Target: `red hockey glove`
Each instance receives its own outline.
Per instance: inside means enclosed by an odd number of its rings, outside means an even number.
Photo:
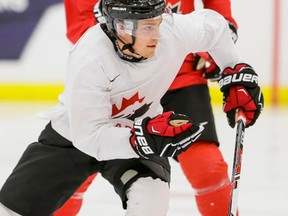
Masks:
[[[227,67],[223,72],[222,78],[219,80],[220,90],[224,93],[223,102],[223,109],[226,114],[229,124],[233,129],[235,125],[235,113],[237,108],[243,108],[246,118],[247,118],[246,127],[252,126],[255,122],[259,116],[264,106],[264,100],[262,92],[258,84],[258,77],[254,70],[250,65],[243,63],[238,64],[233,68]]]
[[[193,124],[187,116],[179,114],[175,114],[171,112],[165,112],[161,115],[159,115],[152,119],[148,117],[135,121],[131,133],[130,142],[132,147],[139,156],[146,158],[148,158],[154,155],[158,155],[162,157],[172,157],[176,156],[187,149],[191,145],[195,142],[202,133],[204,126],[202,125],[197,126]]]
[[[196,70],[203,70],[203,77],[210,80],[211,81],[216,81],[220,79],[221,77],[221,71],[220,69],[212,58],[209,54],[208,52],[199,52],[194,55],[193,69]]]

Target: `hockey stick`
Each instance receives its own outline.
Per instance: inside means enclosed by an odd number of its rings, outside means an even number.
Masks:
[[[246,118],[242,109],[238,109],[237,114],[237,120],[236,139],[235,148],[234,152],[233,167],[231,179],[231,183],[232,187],[231,192],[229,209],[228,216],[236,216],[237,214],[237,207],[239,188],[241,169],[242,158],[243,146],[245,130]]]

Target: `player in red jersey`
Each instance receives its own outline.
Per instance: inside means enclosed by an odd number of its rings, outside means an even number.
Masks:
[[[186,58],[176,78],[166,94],[162,99],[162,103],[164,111],[173,110],[178,113],[182,113],[188,115],[194,122],[199,123],[204,121],[208,121],[205,135],[200,138],[198,142],[190,147],[190,149],[182,154],[177,158],[189,182],[196,192],[195,196],[198,208],[201,214],[205,216],[220,216],[227,215],[229,199],[231,187],[227,172],[227,165],[223,158],[221,153],[218,148],[219,144],[216,132],[207,83],[207,79],[218,80],[221,75],[219,69],[211,58],[207,53],[202,53],[194,54],[190,53]],[[78,1],[64,0],[65,6],[67,25],[67,37],[74,45],[88,28],[96,24],[96,20],[94,16],[93,9],[98,0],[86,0]],[[53,216],[72,216],[77,214],[81,207],[83,199],[83,195],[97,174],[93,174],[87,180],[63,206]],[[216,11],[223,15],[229,24],[234,41],[237,39],[237,25],[231,14],[231,5],[230,0],[203,0],[203,6]],[[166,0],[167,5],[173,12],[178,13],[186,14],[195,10],[194,0]]]

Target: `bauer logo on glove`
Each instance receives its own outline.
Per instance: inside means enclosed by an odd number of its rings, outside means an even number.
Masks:
[[[258,85],[258,76],[255,72],[251,66],[244,63],[240,64],[237,64],[234,69],[229,67],[224,70],[223,77],[219,82],[219,86],[221,90],[221,91],[225,91],[225,89],[230,87],[230,86],[239,84],[243,85],[247,87],[256,87],[254,86]]]
[[[187,149],[191,145],[198,139],[204,129],[204,125],[194,125],[188,117],[184,115],[179,114],[175,114],[172,112],[165,112],[161,115],[159,115],[152,119],[148,117],[135,121],[134,125],[131,131],[130,143],[133,148],[138,155],[145,158],[149,158],[149,156],[156,155],[163,157],[172,157],[176,156]]]

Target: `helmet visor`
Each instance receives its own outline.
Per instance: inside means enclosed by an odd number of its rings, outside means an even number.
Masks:
[[[115,20],[114,28],[119,35],[123,35],[127,34],[136,38],[147,39],[159,39],[160,37],[160,30],[164,22],[170,24],[168,25],[173,25],[173,17],[171,11],[172,10],[167,9],[167,12],[155,17],[147,19],[137,19],[139,20],[131,19],[124,19],[123,21]]]

